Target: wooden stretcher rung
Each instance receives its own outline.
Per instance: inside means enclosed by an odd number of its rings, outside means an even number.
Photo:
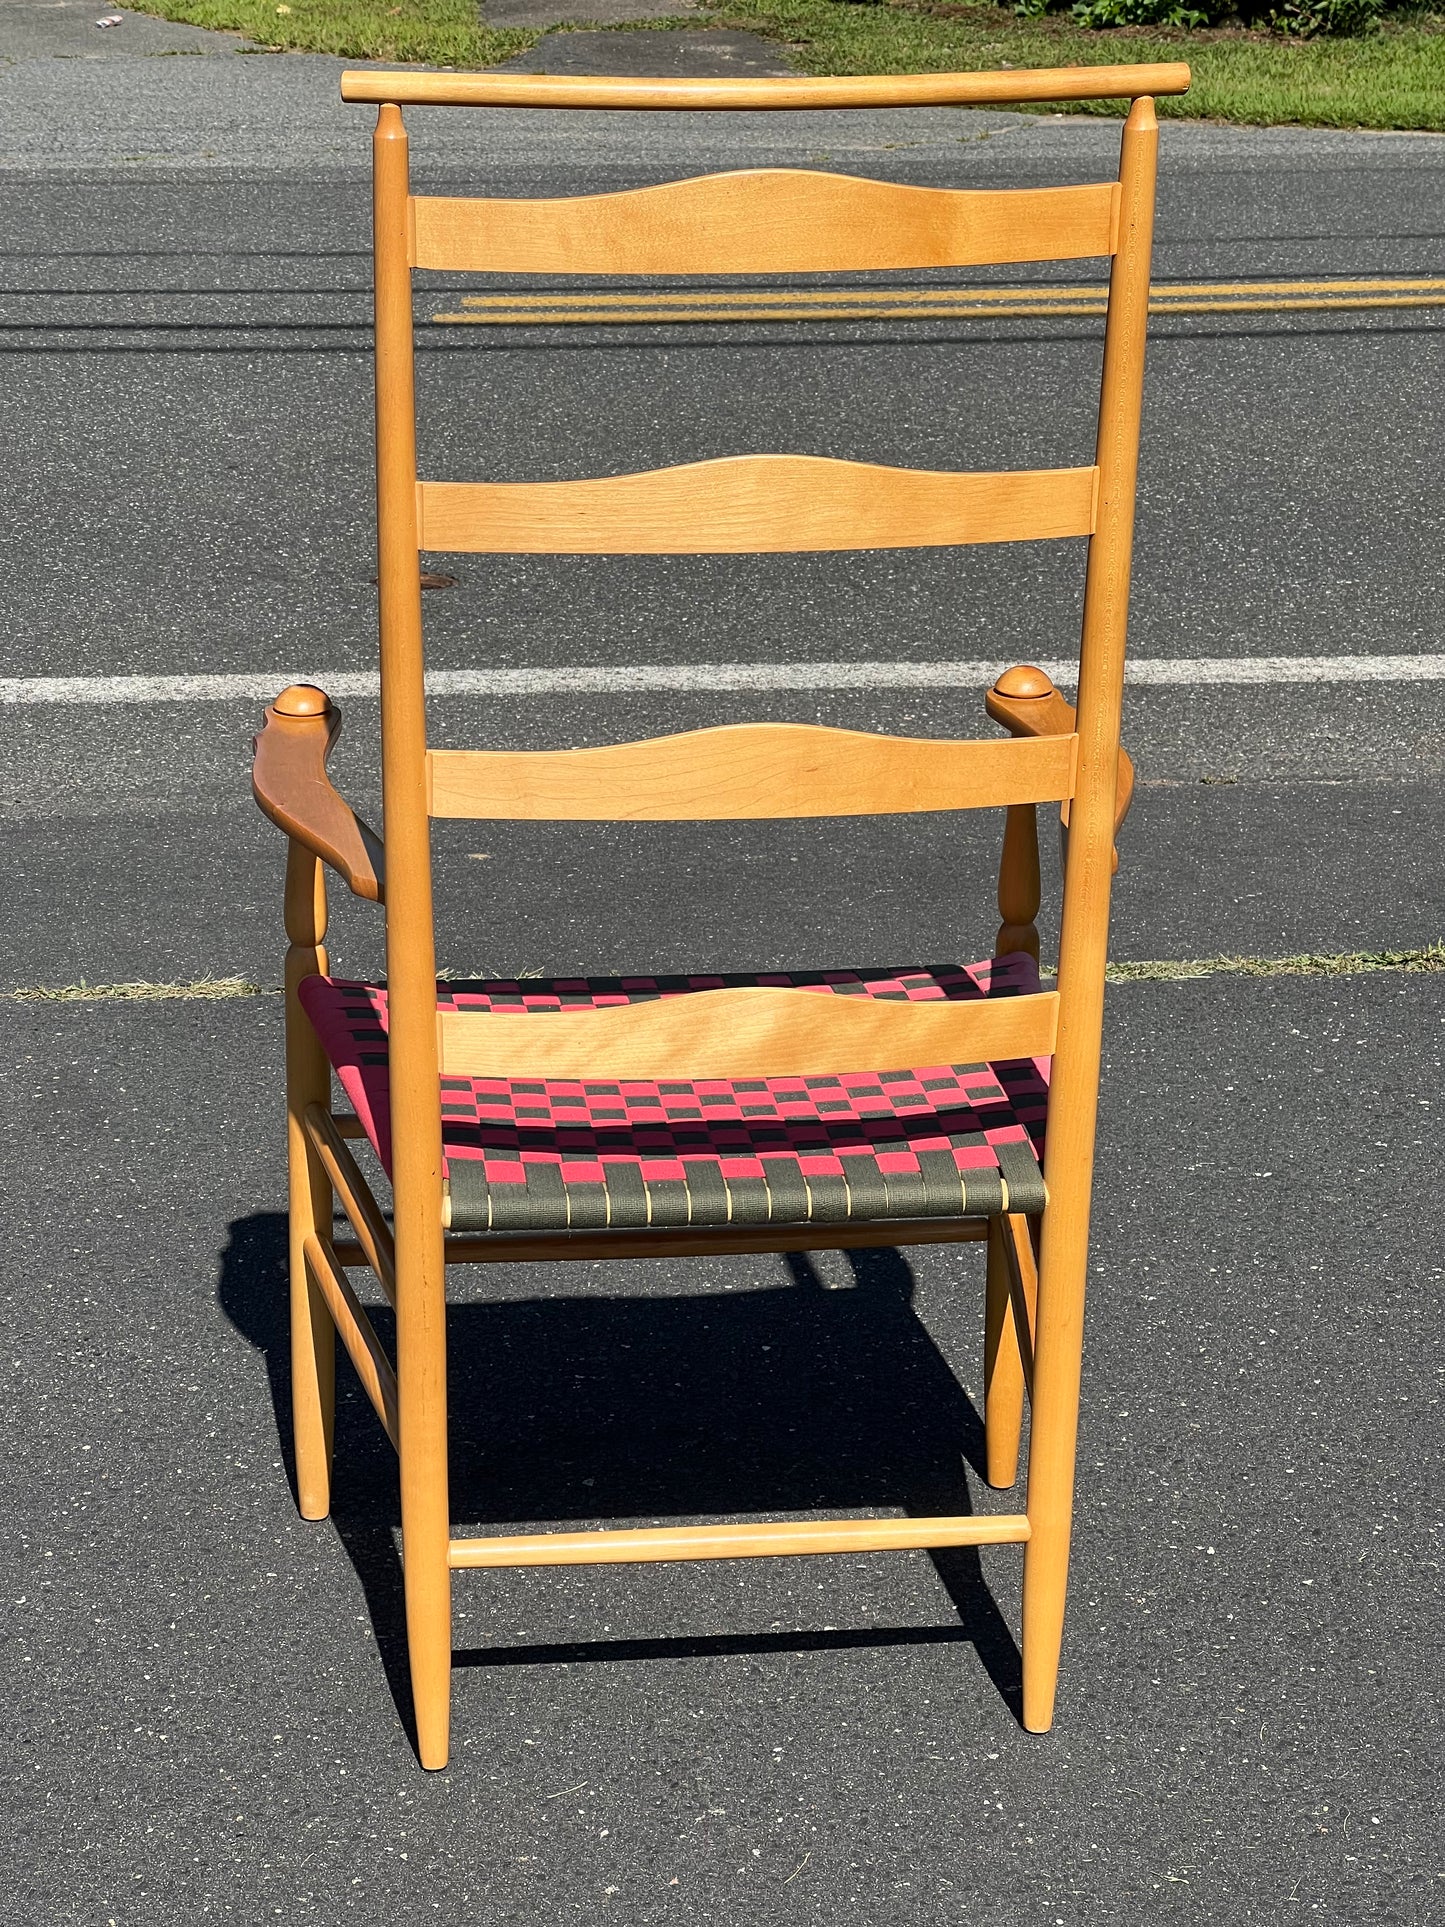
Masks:
[[[446,1264],[590,1261],[606,1259],[765,1254],[983,1241],[987,1234],[987,1218],[943,1220],[932,1219],[747,1226],[736,1228],[668,1228],[650,1231],[456,1233],[445,1238]],[[333,1250],[342,1266],[370,1266],[367,1254],[357,1239],[333,1239]]]
[[[1011,1302],[1025,1388],[1031,1402],[1033,1395],[1034,1359],[1034,1336],[1038,1283],[1037,1265],[1028,1219],[1020,1214],[1007,1214],[998,1221],[1000,1238],[1008,1270]]]
[[[612,1258],[772,1254],[791,1251],[846,1250],[880,1246],[980,1242],[987,1236],[987,1218],[941,1220],[931,1219],[745,1226],[734,1229],[672,1227],[651,1231],[455,1233],[445,1237],[446,1264],[589,1261]],[[343,1267],[371,1265],[359,1240],[334,1238],[333,1249]]]
[[[396,1304],[395,1246],[392,1232],[330,1113],[319,1103],[310,1104],[304,1114],[304,1126],[353,1227],[363,1259],[375,1273],[392,1307]]]
[[[455,1539],[449,1544],[449,1565],[455,1569],[719,1559],[914,1549],[1027,1542],[1031,1532],[1026,1515],[969,1515],[960,1517],[855,1519],[838,1521],[773,1522],[609,1530],[581,1533],[547,1533],[514,1537]]]
[[[366,1135],[365,1128],[359,1117],[350,1113],[331,1113],[331,1120],[340,1138],[352,1140],[363,1140]]]
[[[766,1254],[903,1245],[972,1242],[986,1238],[988,1219],[911,1219],[723,1227],[670,1227],[641,1231],[455,1233],[445,1239],[446,1263],[555,1262],[614,1258]],[[357,1263],[366,1262],[359,1246],[337,1244],[338,1253],[353,1252]]]
[[[399,1449],[399,1409],[396,1373],[368,1317],[338,1262],[334,1247],[314,1234],[308,1235],[303,1243],[308,1270],[325,1300],[357,1375],[393,1445]]]

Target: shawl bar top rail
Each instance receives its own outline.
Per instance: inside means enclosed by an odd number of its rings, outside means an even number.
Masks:
[[[252,771],[257,802],[288,837],[285,904],[293,1424],[300,1510],[321,1519],[330,1505],[336,1337],[399,1454],[406,1614],[419,1758],[432,1769],[448,1759],[452,1571],[521,1565],[726,1558],[1009,1543],[1024,1546],[1023,1715],[1032,1731],[1051,1725],[1064,1620],[1111,876],[1134,773],[1119,738],[1157,147],[1153,95],[1185,91],[1183,65],[860,78],[678,81],[370,71],[343,75],[343,97],[380,105],[374,141],[375,347],[384,841],[337,794],[325,767],[341,718],[322,690],[293,685],[268,708]],[[987,1479],[1014,1484],[1025,1397],[1033,1402],[1025,1510],[1011,1513],[671,1525],[453,1538],[449,1517],[445,1325],[447,1263],[763,1252],[977,1241],[987,1245],[984,1348]],[[928,268],[1088,257],[1111,259],[1097,442],[1087,466],[983,473],[902,469],[794,453],[737,455],[644,473],[539,483],[417,477],[412,269],[626,275]],[[425,549],[557,555],[818,552],[1059,539],[1088,544],[1078,694],[1072,706],[1037,668],[1010,669],[985,698],[1005,737],[969,742],[748,722],[597,749],[438,751],[427,746],[419,562]],[[432,818],[654,823],[981,809],[1005,813],[994,957],[935,969],[454,985],[436,978],[430,838]],[[803,170],[756,169],[565,201],[413,196],[402,105],[735,111],[1077,100],[1129,97],[1118,178],[1087,186],[993,190],[906,187]],[[326,949],[326,867],[386,916],[386,986],[332,978]],[[1039,803],[1058,804],[1066,842],[1057,986],[1039,985]],[[393,1361],[347,1274],[368,1270],[397,1315]],[[391,1181],[387,1213],[350,1147],[364,1138]]]
[[[734,80],[428,73],[349,70],[340,77],[345,101],[376,104],[674,111],[770,111],[925,106],[963,106],[1176,95],[1186,92],[1191,80],[1187,63],[1151,64],[886,76],[801,77]]]

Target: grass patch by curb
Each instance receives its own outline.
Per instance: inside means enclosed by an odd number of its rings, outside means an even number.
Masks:
[[[257,43],[257,52],[305,51],[347,58],[468,68],[492,66],[533,45],[537,31],[484,28],[477,0],[405,0],[398,6],[379,0],[274,0],[126,0],[136,11],[210,30],[237,32]]]
[[[1288,977],[1344,977],[1381,972],[1445,974],[1445,943],[1416,948],[1332,954],[1302,953],[1281,957],[1219,956],[1213,958],[1127,962],[1109,965],[1108,980],[1114,983],[1145,981],[1179,982],[1226,974],[1254,979]],[[164,983],[140,981],[94,985],[83,982],[62,986],[31,986],[0,992],[0,1002],[147,1002],[177,1000],[223,1000],[281,995],[279,986],[265,986],[241,977],[223,977]],[[547,974],[538,968],[516,973],[444,970],[438,975],[447,980],[476,981],[540,978]]]
[[[178,1000],[227,1000],[280,993],[240,977],[226,977],[164,983],[140,981],[95,985],[81,981],[72,985],[24,987],[0,993],[0,999],[13,1002],[80,1002],[103,1001],[143,1002]]]
[[[812,73],[916,72],[1015,66],[1063,66],[1185,60],[1192,66],[1190,94],[1157,101],[1159,115],[1245,123],[1445,131],[1445,14],[1421,14],[1358,37],[1293,40],[1236,29],[1196,31],[1130,28],[1096,31],[1081,27],[1065,14],[1025,20],[1003,6],[954,4],[940,0],[719,0],[716,20],[786,41],[800,65]],[[1122,114],[1124,102],[1063,104],[1035,111]]]
[[[635,26],[721,26],[756,32],[783,43],[803,70],[814,73],[884,73],[1187,60],[1195,75],[1189,96],[1159,101],[1160,115],[1247,123],[1445,132],[1445,11],[1391,17],[1376,31],[1356,37],[1293,40],[1239,29],[1086,29],[1065,14],[1028,19],[1003,6],[943,0],[718,0],[708,12],[679,19],[660,6],[658,19]],[[138,0],[137,10],[206,28],[241,32],[266,48],[468,69],[493,65],[533,45],[537,31],[485,28],[476,0],[280,0]],[[1121,102],[1037,109],[1116,115]],[[586,26],[585,0],[568,27]]]
[[[1181,982],[1219,975],[1253,978],[1308,977],[1344,977],[1388,971],[1418,974],[1445,973],[1445,944],[1436,944],[1414,949],[1331,954],[1303,953],[1277,958],[1238,956],[1221,956],[1203,959],[1146,961],[1114,964],[1108,967],[1107,978],[1109,982],[1154,981]]]

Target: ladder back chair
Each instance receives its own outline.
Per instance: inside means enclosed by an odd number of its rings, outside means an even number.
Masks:
[[[293,1414],[300,1510],[314,1520],[329,1511],[337,1334],[399,1455],[406,1616],[419,1758],[433,1769],[448,1759],[452,1572],[466,1569],[1019,1543],[1024,1547],[1023,1721],[1036,1732],[1051,1725],[1064,1619],[1111,872],[1132,776],[1119,736],[1157,148],[1153,94],[1184,91],[1188,68],[1162,66],[882,78],[672,82],[362,71],[343,76],[344,98],[380,105],[374,140],[375,318],[384,846],[331,787],[325,761],[341,720],[322,690],[295,684],[275,699],[256,744],[254,793],[289,839],[285,893]],[[842,1248],[985,1241],[986,1472],[996,1487],[1014,1483],[1025,1393],[1032,1407],[1025,1510],[981,1515],[696,1525],[453,1539],[449,1520],[445,1332],[447,1263]],[[924,472],[779,452],[567,483],[418,480],[415,454],[412,269],[632,276],[920,269],[1094,257],[1112,260],[1096,452],[1090,466],[1032,472]],[[1027,665],[1000,677],[985,704],[1008,734],[984,741],[920,740],[784,724],[735,725],[608,747],[535,753],[427,748],[419,552],[669,554],[834,551],[1065,538],[1089,541],[1076,709]],[[996,955],[958,969],[439,985],[434,954],[430,819],[680,821],[979,809],[1005,810]],[[1117,180],[1043,189],[935,189],[771,168],[561,200],[431,198],[410,193],[403,104],[721,110],[952,104],[1130,97]],[[330,976],[324,865],[385,910],[386,986]],[[1059,803],[1067,842],[1057,987],[1039,987],[1037,804]],[[393,1365],[347,1274],[369,1267],[397,1316]],[[391,1214],[378,1202],[349,1146],[367,1138],[391,1181]]]

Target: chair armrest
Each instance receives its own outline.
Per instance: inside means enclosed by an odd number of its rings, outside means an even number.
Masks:
[[[1077,724],[1075,711],[1040,668],[1025,665],[1007,669],[985,695],[987,714],[1016,736],[1041,736],[1073,733]],[[1116,784],[1115,832],[1122,826],[1131,805],[1135,781],[1134,763],[1122,746],[1118,753]],[[1069,812],[1067,800],[1061,807],[1061,819],[1067,828]]]
[[[253,742],[252,790],[262,811],[287,834],[337,871],[357,896],[377,903],[384,900],[384,844],[337,793],[326,772],[327,757],[341,730],[341,715],[322,690],[306,685],[293,685],[282,691],[266,710],[263,729]]]

